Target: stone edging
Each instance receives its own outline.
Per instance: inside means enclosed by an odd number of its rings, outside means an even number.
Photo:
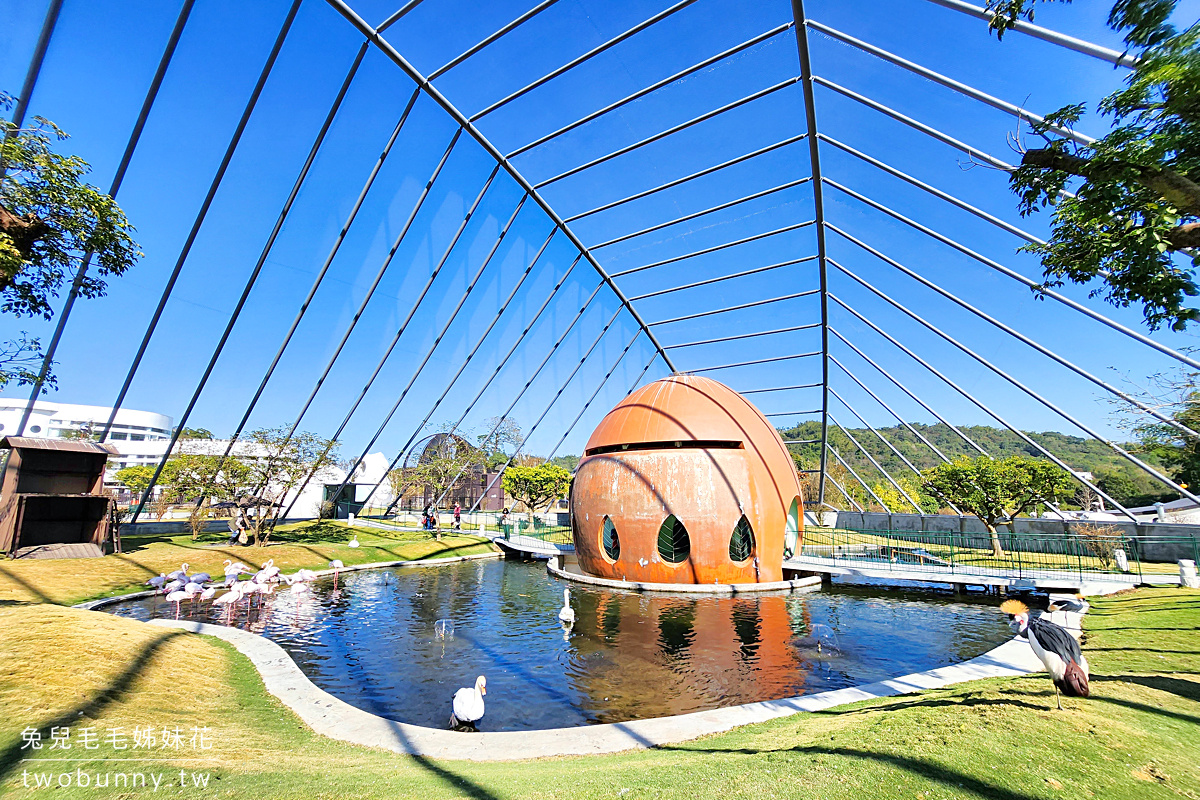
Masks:
[[[681,742],[751,724],[805,712],[815,712],[865,700],[907,694],[983,678],[1018,676],[1042,668],[1025,639],[1012,639],[985,654],[965,662],[871,684],[809,695],[665,717],[609,724],[529,731],[462,733],[402,723],[365,712],[316,687],[276,642],[240,629],[198,622],[155,619],[147,623],[216,637],[228,642],[250,659],[259,672],[268,691],[302,719],[316,733],[349,743],[426,757],[478,761],[504,761],[556,756],[605,754]]]
[[[339,574],[377,568],[434,566],[483,559],[499,559],[504,557],[503,553],[495,552],[434,559],[376,562],[347,566],[338,570]],[[71,607],[86,610],[94,610],[115,603],[152,596],[158,593],[154,589],[83,602]],[[335,574],[333,569],[314,571],[317,578]]]
[[[809,592],[819,590],[822,582],[820,575],[774,582],[732,584],[677,584],[621,581],[571,572],[559,567],[559,557],[551,557],[547,565],[547,570],[552,576],[565,580],[608,588],[642,593],[647,592],[682,594],[735,595],[771,592]]]
[[[599,725],[541,730],[466,734],[403,723],[377,716],[346,703],[314,685],[283,648],[268,638],[235,628],[183,620],[154,619],[147,624],[213,636],[230,643],[251,661],[262,677],[266,689],[306,723],[316,733],[350,743],[405,754],[437,758],[482,761],[502,761],[557,756],[606,754],[676,743],[798,713],[820,711],[865,700],[907,694],[985,678],[1018,676],[1043,669],[1025,639],[1016,638],[966,662],[879,682],[827,692],[666,717]],[[387,566],[426,566],[502,557],[498,552],[450,558],[357,565],[341,570],[347,572]],[[141,592],[77,604],[76,608],[91,610],[113,603],[148,596],[155,592]],[[330,569],[317,574],[333,574]]]

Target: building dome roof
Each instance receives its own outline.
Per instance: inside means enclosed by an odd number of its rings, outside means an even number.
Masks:
[[[757,444],[784,456],[790,463],[790,457],[771,423],[746,399],[725,385],[712,379],[684,374],[660,379],[629,395],[608,413],[595,429],[586,446],[585,455],[614,450],[623,445],[677,442],[737,442],[747,449]]]

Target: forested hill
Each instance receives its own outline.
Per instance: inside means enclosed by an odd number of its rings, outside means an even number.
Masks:
[[[1076,471],[1090,472],[1105,483],[1102,488],[1121,502],[1152,496],[1157,498],[1165,489],[1110,447],[1095,440],[1050,431],[1041,433],[1026,432],[1027,436]],[[912,423],[912,428],[950,459],[960,455],[975,456],[980,451],[967,442],[968,438],[989,455],[1000,458],[1018,453],[1043,458],[1042,453],[1011,431],[987,426],[960,427],[961,436],[945,424],[927,425]],[[939,457],[912,432],[902,425],[875,429],[917,469],[926,469],[940,462]],[[847,433],[895,478],[913,473],[902,460],[868,428],[848,428]],[[840,429],[830,425],[830,442],[834,448],[864,480],[872,483],[883,478],[861,451]],[[820,443],[788,445],[801,468],[815,468],[819,463]],[[820,423],[813,421],[780,432],[785,440],[820,439]],[[1160,466],[1147,456],[1142,458],[1156,467]],[[1131,450],[1134,445],[1121,445]]]

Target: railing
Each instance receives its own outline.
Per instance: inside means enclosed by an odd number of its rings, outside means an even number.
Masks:
[[[1200,546],[1193,536],[1127,536],[1118,532],[1045,534],[975,533],[826,529],[807,528],[799,556],[869,564],[896,571],[1026,578],[1047,577],[1064,573],[1080,577],[1084,575],[1122,575],[1143,582],[1146,576],[1178,574],[1177,559],[1200,557]]]
[[[527,515],[510,513],[504,516],[501,512],[485,511],[460,513],[461,532],[483,535],[501,535],[506,539],[516,536],[538,539],[551,544],[572,544],[573,540],[570,527],[550,524],[535,516],[532,526]],[[386,506],[374,507],[360,507],[355,513],[356,517],[367,522],[404,530],[421,529],[423,515],[419,512],[403,511],[385,516]],[[437,516],[437,530],[443,534],[456,530],[452,511],[441,511]]]

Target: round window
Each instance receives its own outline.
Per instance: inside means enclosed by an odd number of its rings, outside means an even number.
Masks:
[[[610,560],[615,561],[620,557],[620,542],[617,530],[610,518],[605,516],[602,531],[602,546],[604,552]]]
[[[743,515],[735,526],[729,545],[729,556],[732,561],[740,563],[748,560],[754,552],[754,538],[751,526],[746,516]]]
[[[43,430],[40,426],[34,425],[35,426],[31,426],[30,431],[33,433],[39,433]]]
[[[690,540],[685,527],[674,515],[670,515],[663,522],[658,533],[657,544],[658,553],[667,563],[681,563],[689,558],[690,550]]]

